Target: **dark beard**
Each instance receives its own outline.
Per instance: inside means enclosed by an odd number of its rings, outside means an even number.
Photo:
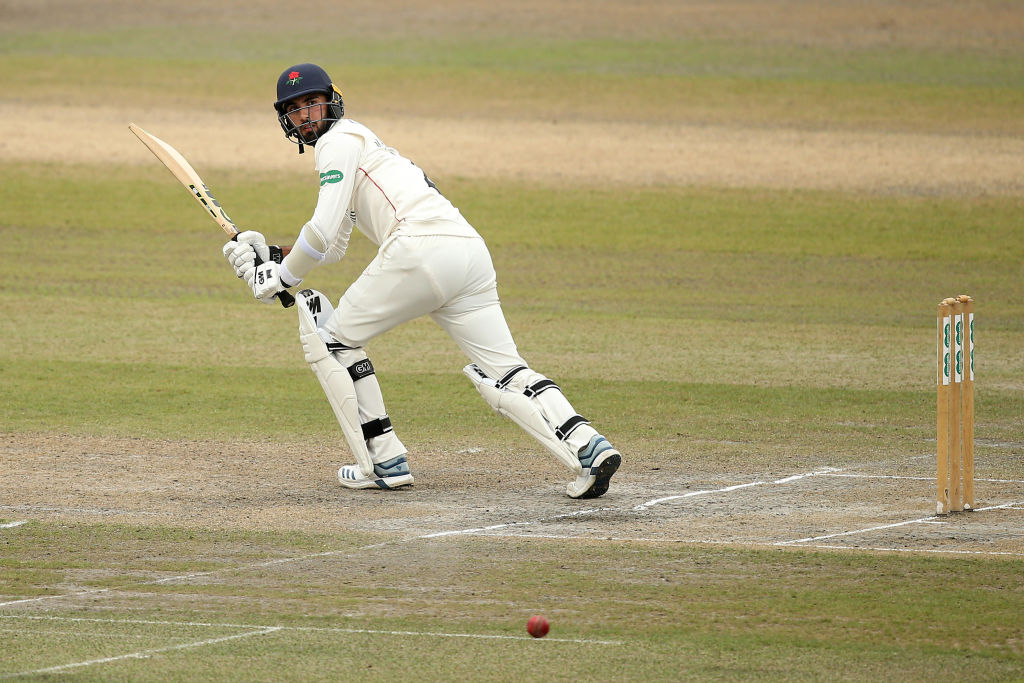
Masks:
[[[312,145],[315,143],[320,136],[320,132],[323,126],[322,120],[321,120],[305,125],[298,127],[298,132],[304,143]]]

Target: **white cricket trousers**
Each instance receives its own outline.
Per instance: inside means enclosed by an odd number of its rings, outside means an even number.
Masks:
[[[526,364],[519,354],[501,308],[496,289],[496,276],[490,254],[482,238],[444,235],[409,235],[400,233],[389,238],[356,281],[346,291],[325,327],[330,334],[347,346],[363,347],[372,339],[405,322],[428,315],[447,332],[469,359],[494,378],[499,378],[515,367]]]
[[[349,347],[363,347],[373,338],[405,322],[428,314],[450,336],[469,359],[495,380],[500,379],[515,368],[528,365],[519,353],[501,308],[497,292],[495,270],[487,247],[480,236],[416,235],[398,233],[389,238],[360,276],[347,290],[324,328],[337,340]],[[559,390],[544,392],[539,398],[546,413],[557,426],[577,413]],[[578,450],[597,432],[588,425],[583,425],[566,440]],[[530,370],[517,383],[541,376]]]

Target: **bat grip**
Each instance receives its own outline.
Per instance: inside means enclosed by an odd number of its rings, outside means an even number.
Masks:
[[[295,303],[294,297],[291,293],[286,290],[281,290],[276,296],[280,302],[283,308],[288,308],[292,307]]]
[[[295,302],[294,296],[286,290],[283,290],[274,295],[279,301],[284,309],[294,306]],[[262,265],[263,261],[254,249],[255,260],[254,262],[256,266]],[[230,238],[234,241],[237,241],[238,233],[236,233]]]

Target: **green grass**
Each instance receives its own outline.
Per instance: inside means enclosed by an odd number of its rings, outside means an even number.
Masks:
[[[286,666],[289,677],[321,680],[362,670],[377,680],[396,680],[407,675],[457,677],[485,662],[478,672],[485,679],[520,677],[607,680],[618,670],[630,680],[853,679],[926,680],[941,675],[1003,681],[1020,673],[1019,615],[1024,606],[1024,585],[1017,560],[965,559],[952,563],[940,558],[759,550],[622,542],[601,544],[530,539],[450,539],[414,577],[401,570],[407,548],[424,540],[392,541],[373,553],[371,572],[359,550],[366,538],[289,533],[217,532],[117,525],[32,523],[4,539],[5,552],[0,571],[21,594],[46,595],[54,583],[74,583],[82,591],[110,589],[104,613],[81,612],[86,622],[74,622],[75,611],[48,616],[6,614],[2,625],[16,630],[7,637],[6,653],[28,670],[56,664],[254,631],[260,626],[284,627],[280,632],[202,648],[202,656],[160,656],[108,665],[132,680],[259,679]],[[546,613],[553,625],[547,642],[525,640],[525,621],[533,613]],[[391,629],[408,632],[494,635],[519,638],[495,641],[379,633]],[[391,641],[405,656],[367,659],[359,650]],[[203,582],[159,582],[186,570],[210,572]],[[111,669],[87,666],[76,673],[85,680],[101,680]],[[32,648],[40,629],[62,652]],[[325,558],[265,565],[268,561],[329,553]],[[581,638],[608,644],[559,644],[555,638]],[[50,548],[60,542],[65,560],[54,564]],[[195,602],[202,603],[202,619],[196,619]]]
[[[718,39],[627,39],[603,38],[561,39],[515,36],[478,38],[454,37],[348,38],[341,44],[333,37],[313,37],[303,43],[304,50],[313,55],[343,54],[346,63],[357,69],[417,65],[431,69],[460,68],[514,73],[655,75],[692,76],[706,79],[735,77],[784,82],[894,83],[908,85],[970,86],[1019,88],[1024,81],[1024,68],[1014,53],[1003,49],[910,48],[905,46],[835,47],[825,45],[764,43]],[[242,29],[226,34],[218,28],[189,28],[169,34],[166,26],[88,32],[68,31],[8,34],[0,53],[6,56],[135,59],[142,57],[166,63],[212,63],[232,67],[252,61],[256,44],[261,61],[288,62],[294,53],[293,43],[277,34]]]
[[[679,463],[695,456],[687,441],[724,440],[745,432],[784,463],[807,463],[824,449],[871,461],[902,449],[923,450],[932,434],[934,303],[947,294],[968,291],[979,301],[980,436],[1010,440],[1022,418],[1020,336],[1024,319],[1018,197],[944,198],[851,196],[838,193],[685,189],[561,190],[450,179],[444,189],[486,236],[494,254],[504,306],[523,354],[584,400],[579,408],[596,419],[619,414],[616,437],[638,452],[651,452],[666,438],[679,445]],[[235,420],[238,386],[273,386],[282,405],[320,405],[319,388],[302,363],[290,313],[253,303],[222,262],[218,233],[160,168],[131,172],[21,165],[0,169],[0,201],[6,207],[0,232],[12,265],[0,304],[4,362],[0,373],[10,398],[0,411],[5,430],[39,432],[55,424],[69,433],[231,439],[247,436],[300,441],[304,434],[331,435],[336,429],[328,409],[271,415],[254,425]],[[442,442],[450,424],[476,424],[487,413],[458,371],[464,360],[451,342],[428,321],[420,321],[375,340],[369,349],[386,388],[392,413],[427,443]],[[309,184],[227,172],[217,175],[218,193],[241,225],[295,226],[304,222]],[[368,241],[358,237],[341,266],[312,273],[307,283],[336,297],[374,252]],[[508,423],[484,420],[481,437],[496,445],[516,433]],[[61,184],[64,202],[53,206],[43,179]],[[938,249],[968,235],[962,247]],[[835,429],[844,416],[855,424]]]
[[[303,44],[302,53],[325,65],[341,84],[352,112],[394,112],[457,116],[473,112],[509,117],[715,123],[932,132],[1019,134],[1024,106],[1024,59],[1001,50],[890,47],[850,48],[712,40],[514,39],[497,40],[378,38]],[[266,106],[282,64],[294,63],[295,45],[277,36],[242,30],[214,38],[213,28],[170,32],[165,28],[8,35],[0,52],[0,87],[25,102],[58,91],[78,104],[98,105],[124,101],[176,107],[197,106],[216,110]],[[31,71],[30,82],[20,75]]]
[[[947,295],[951,287],[973,293],[984,313],[987,330],[1021,330],[1024,312],[1018,293],[1024,260],[1018,217],[1024,205],[1019,197],[944,198],[851,196],[837,193],[666,188],[612,193],[602,190],[548,190],[521,185],[473,184],[463,180],[440,179],[446,193],[483,234],[493,250],[507,306],[571,315],[631,313],[640,317],[758,320],[767,298],[786,311],[782,322],[848,324],[864,321],[864,304],[877,301],[878,310],[869,314],[869,325],[929,325],[929,305]],[[66,297],[84,289],[95,295],[139,299],[172,297],[203,301],[235,301],[239,284],[222,278],[217,234],[160,167],[138,172],[113,171],[109,177],[80,168],[17,165],[0,170],[0,198],[6,207],[0,229],[15,274],[0,289]],[[290,230],[306,220],[314,195],[309,182],[292,178],[274,181],[233,172],[214,175],[219,197],[239,225],[264,230],[273,241],[290,241]],[[355,238],[352,258],[329,275],[315,273],[311,285],[337,288],[356,275],[373,250],[366,240]],[[54,206],[40,183],[60,175],[64,202]],[[151,253],[167,242],[189,246],[185,252]],[[37,230],[52,237],[45,254],[37,254]],[[593,268],[605,275],[594,283]]]

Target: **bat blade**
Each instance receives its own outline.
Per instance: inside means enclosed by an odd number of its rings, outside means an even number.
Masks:
[[[191,165],[174,147],[131,122],[128,128],[186,188],[192,196],[225,233],[234,239],[239,233],[237,226],[229,217],[199,175]],[[280,291],[277,297],[285,308],[294,305],[294,298],[288,291]],[[257,266],[259,261],[257,255]]]
[[[128,127],[140,140],[190,192],[197,201],[229,236],[236,236],[239,231],[234,223],[228,216],[202,179],[187,160],[172,146],[133,123]]]

